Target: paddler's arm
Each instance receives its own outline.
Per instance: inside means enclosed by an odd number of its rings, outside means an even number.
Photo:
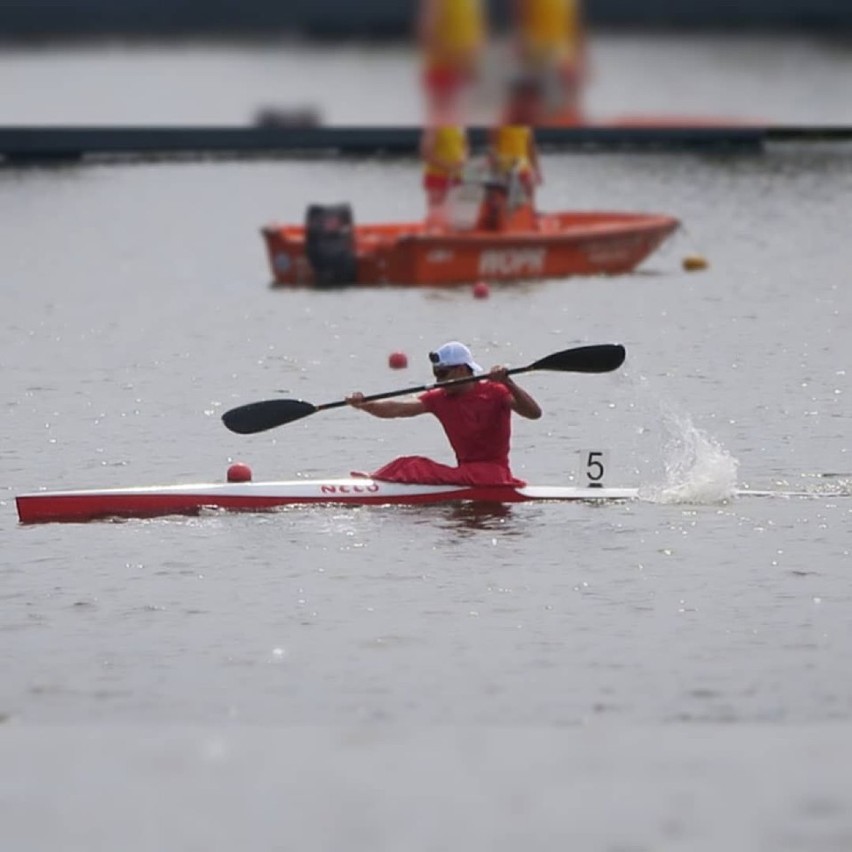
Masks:
[[[512,409],[521,416],[533,420],[539,419],[542,415],[541,408],[531,395],[515,383],[509,375],[506,366],[494,366],[487,377],[492,381],[502,383],[512,394],[511,405]]]
[[[346,402],[353,407],[379,418],[388,419],[393,418],[410,417],[425,413],[427,409],[419,399],[405,400],[380,400],[368,402],[363,402],[363,393],[357,392],[346,397]]]

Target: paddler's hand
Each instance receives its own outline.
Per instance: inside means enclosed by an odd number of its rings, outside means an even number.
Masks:
[[[507,385],[511,384],[511,380],[510,380],[507,367],[503,365],[492,366],[487,378],[491,381]]]
[[[345,397],[345,402],[351,406],[355,408],[361,408],[364,404],[364,394],[361,392],[355,392]]]
[[[524,390],[520,387],[510,378],[508,370],[505,366],[493,366],[487,377],[491,381],[502,383],[511,393],[513,410],[522,416],[529,419],[539,419],[542,415],[541,409],[537,402]]]

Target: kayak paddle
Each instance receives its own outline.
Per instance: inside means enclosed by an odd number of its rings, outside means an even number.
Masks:
[[[317,405],[300,400],[272,399],[247,404],[225,412],[222,417],[224,424],[230,431],[241,434],[252,434],[268,430],[301,419],[318,411],[341,407],[349,404],[344,400]],[[626,354],[624,347],[619,344],[601,344],[574,348],[555,353],[538,360],[527,366],[508,369],[507,374],[512,375],[538,370],[590,373],[603,373],[613,371],[623,364]],[[489,376],[485,373],[442,382],[438,382],[365,396],[362,401],[368,402],[427,391],[437,387],[445,387],[479,381]]]

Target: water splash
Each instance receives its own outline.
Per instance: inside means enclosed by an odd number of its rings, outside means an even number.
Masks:
[[[661,503],[687,503],[700,504],[721,502],[732,497],[736,489],[739,462],[712,437],[694,425],[689,415],[664,406],[662,410],[662,424],[666,437],[663,449],[663,458],[665,481],[660,484],[645,486],[640,489],[640,494],[643,499]]]

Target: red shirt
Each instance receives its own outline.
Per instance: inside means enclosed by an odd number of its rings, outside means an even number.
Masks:
[[[452,396],[443,388],[436,388],[422,394],[419,398],[429,412],[435,415],[443,427],[456,456],[459,465],[472,462],[490,462],[499,464],[508,468],[511,428],[511,392],[503,384],[485,380],[477,382],[468,392]]]

